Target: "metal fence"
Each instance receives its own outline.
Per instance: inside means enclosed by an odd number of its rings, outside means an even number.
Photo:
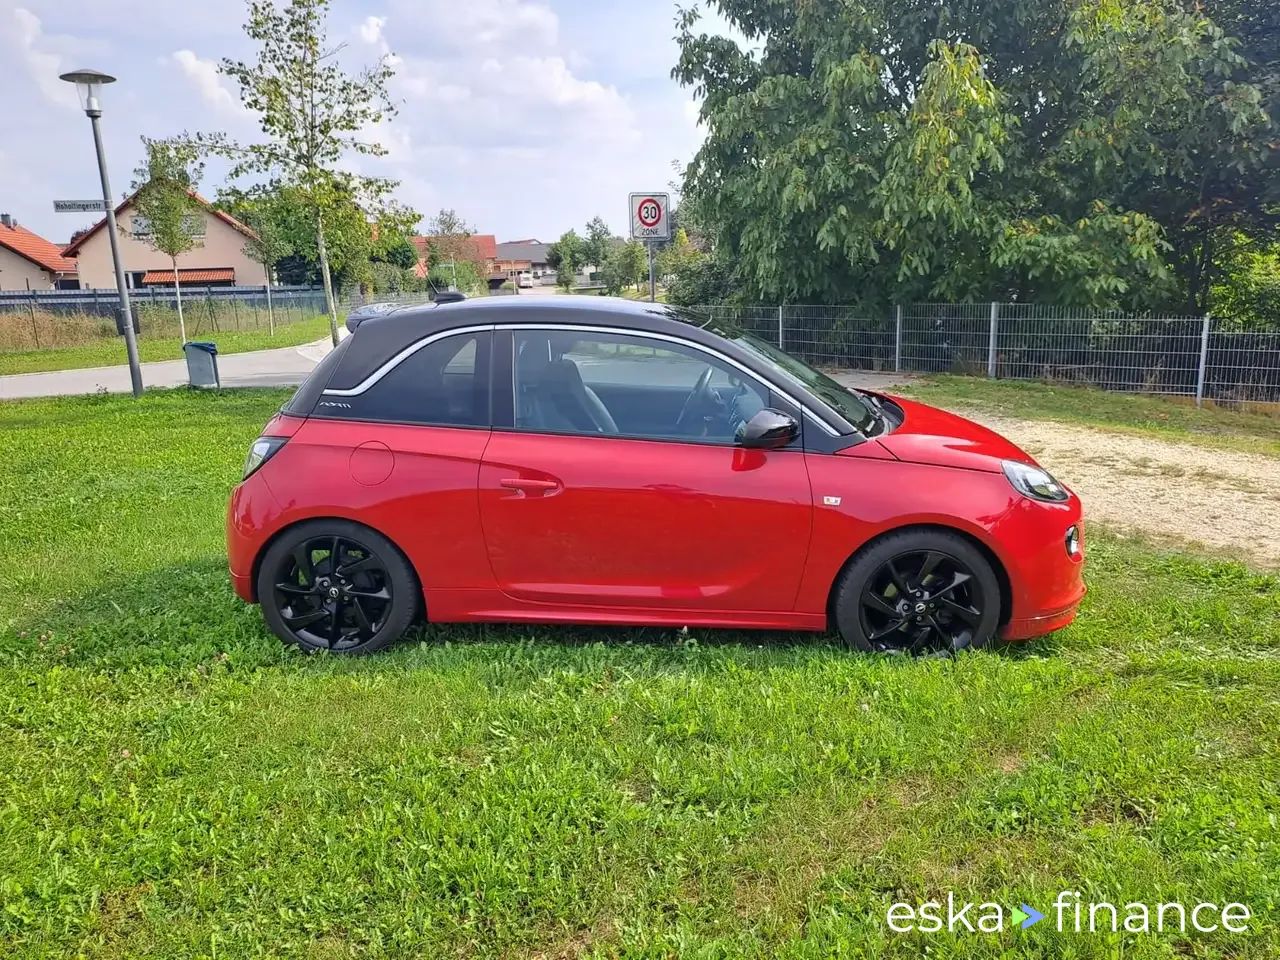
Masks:
[[[114,288],[100,289],[66,290],[0,291],[0,312],[34,311],[59,315],[80,314],[114,319],[118,310],[119,298]],[[225,306],[226,311],[266,309],[267,288],[263,285],[218,287],[195,284],[182,284],[181,291],[184,309],[191,303],[206,301]],[[312,315],[326,312],[323,288],[302,286],[276,286],[271,288],[272,307],[284,311],[308,311]],[[131,304],[137,307],[153,306],[159,308],[176,309],[176,295],[172,286],[148,286],[128,290]]]
[[[1220,329],[1210,317],[1144,317],[1025,304],[922,304],[902,305],[884,317],[856,307],[794,305],[742,307],[708,306],[694,309],[714,320],[730,323],[816,365],[869,371],[944,373],[1054,382],[1128,392],[1191,397],[1231,406],[1265,406],[1280,410],[1280,333],[1252,333]]]

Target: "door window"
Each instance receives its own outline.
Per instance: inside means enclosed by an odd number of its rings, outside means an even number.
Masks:
[[[605,435],[724,444],[734,444],[748,419],[768,404],[768,391],[736,368],[693,347],[634,335],[550,330],[517,331],[514,336],[515,428],[539,432]]]
[[[364,393],[342,399],[350,408],[321,408],[329,415],[381,421],[449,426],[476,427],[489,425],[489,354],[490,332],[478,332],[447,337],[429,344],[407,357]]]

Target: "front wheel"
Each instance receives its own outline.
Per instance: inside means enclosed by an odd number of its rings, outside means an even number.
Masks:
[[[1001,592],[992,567],[981,551],[961,536],[937,530],[911,530],[885,536],[865,550],[844,573],[837,589],[834,612],[841,635],[849,647],[866,652],[899,653],[915,655],[945,654],[990,645],[998,626]]]
[[[342,654],[366,654],[382,649],[402,636],[414,619],[419,599],[417,583],[410,565],[386,537],[358,524],[341,520],[319,520],[303,523],[286,531],[269,546],[259,566],[257,593],[267,623],[283,642],[294,644],[306,652],[325,650]]]

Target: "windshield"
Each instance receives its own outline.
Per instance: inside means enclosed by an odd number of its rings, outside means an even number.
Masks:
[[[859,431],[867,435],[878,433],[882,418],[872,403],[830,377],[763,340],[739,330],[710,327],[714,332],[756,355],[785,378],[798,384],[850,423]]]

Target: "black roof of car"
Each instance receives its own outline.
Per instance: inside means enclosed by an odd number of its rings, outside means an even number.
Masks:
[[[693,316],[669,305],[613,298],[576,296],[548,296],[528,297],[510,296],[471,299],[459,302],[402,307],[359,323],[328,385],[330,389],[353,389],[401,351],[426,337],[453,329],[494,324],[524,323],[599,326],[672,335],[724,349],[733,346],[711,332],[700,329]]]

